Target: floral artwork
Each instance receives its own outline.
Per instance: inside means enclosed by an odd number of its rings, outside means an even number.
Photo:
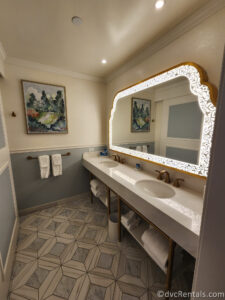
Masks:
[[[39,83],[28,81],[22,81],[23,92],[25,107],[27,130],[28,133],[68,133],[67,124],[66,106],[65,91],[65,87],[59,86],[49,84]]]
[[[149,132],[150,130],[150,119],[151,101],[149,100],[142,99],[136,98],[132,98],[132,108],[131,115],[132,113],[131,120],[131,131],[134,132]]]

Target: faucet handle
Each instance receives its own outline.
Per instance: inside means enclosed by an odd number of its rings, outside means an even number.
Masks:
[[[113,157],[114,157],[114,161],[117,161],[117,155],[115,154],[110,155]]]
[[[160,170],[156,170],[154,171],[158,173],[157,179],[159,180],[162,180],[163,178],[162,174]]]
[[[121,164],[123,164],[127,161],[123,158],[120,159]]]
[[[184,179],[180,178],[179,178],[175,179],[175,180],[173,184],[174,187],[180,187],[180,182],[184,182]]]

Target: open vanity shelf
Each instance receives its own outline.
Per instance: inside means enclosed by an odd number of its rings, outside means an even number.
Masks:
[[[165,288],[169,291],[171,287],[172,277],[173,266],[174,254],[174,250],[176,243],[168,236],[156,226],[149,220],[144,217],[138,210],[133,207],[113,191],[94,175],[90,171],[90,182],[95,177],[106,186],[107,194],[106,201],[102,201],[102,199],[98,199],[107,207],[108,214],[108,218],[110,218],[111,210],[111,195],[112,191],[117,198],[118,212],[117,210],[118,218],[118,241],[121,242],[121,225],[125,226],[124,227],[132,236],[145,251],[155,262],[157,264],[154,258],[149,251],[145,247],[143,242],[141,238],[143,233],[148,229],[150,225],[159,232],[167,238],[169,243],[168,262],[165,268],[163,269],[159,266],[162,271],[166,274],[166,279]],[[133,229],[131,229],[122,221],[121,216],[122,218],[121,210],[122,202],[131,210],[135,212],[143,221],[138,226]],[[90,188],[91,201],[93,204],[93,194]]]

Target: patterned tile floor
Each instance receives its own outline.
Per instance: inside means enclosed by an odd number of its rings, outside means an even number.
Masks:
[[[15,260],[11,278],[10,289],[8,299],[13,300],[25,300],[30,299],[39,300],[43,299],[54,300],[130,300],[144,300],[163,299],[157,297],[157,291],[164,289],[165,275],[129,234],[124,230],[121,243],[111,242],[108,237],[107,230],[107,215],[105,207],[96,199],[92,205],[87,195],[80,195],[73,201],[21,217],[19,235]],[[186,291],[190,291],[191,285],[193,268],[189,263],[174,271],[173,289]]]

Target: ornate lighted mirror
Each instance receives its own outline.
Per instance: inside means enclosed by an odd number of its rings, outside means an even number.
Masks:
[[[123,90],[118,93],[114,99],[109,124],[109,148],[114,151],[129,155],[152,162],[170,167],[185,172],[201,176],[207,176],[215,117],[216,89],[207,82],[207,75],[199,66],[193,63],[183,63]]]

